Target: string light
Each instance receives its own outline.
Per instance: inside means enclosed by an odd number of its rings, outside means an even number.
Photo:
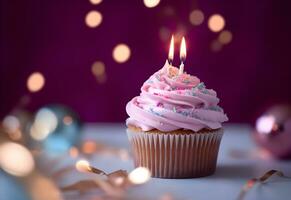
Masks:
[[[3,143],[0,147],[0,166],[8,173],[17,176],[25,176],[29,174],[34,168],[35,164],[31,153],[23,146],[19,144],[11,142]]]
[[[80,160],[76,162],[75,166],[78,171],[83,172],[88,172],[89,167],[90,165],[88,161],[86,160]]]
[[[41,90],[44,86],[45,82],[45,79],[43,75],[39,72],[35,72],[31,74],[28,78],[27,83],[27,87],[30,92],[37,92]]]
[[[101,0],[89,0],[92,4],[96,5],[101,3],[103,1]]]
[[[131,172],[130,173],[128,177],[130,181],[134,184],[142,184],[146,182],[150,179],[150,172],[147,168],[143,167],[139,167],[135,169]]]
[[[223,17],[224,16],[222,16],[219,14],[215,14],[211,16],[208,21],[208,26],[210,30],[214,32],[218,32],[222,30],[223,29],[225,25],[225,21]]]
[[[96,11],[91,11],[88,13],[87,14],[85,18],[85,22],[88,27],[93,28],[94,28],[100,25],[103,19],[102,14],[100,12]]]
[[[204,19],[204,15],[202,11],[200,10],[193,10],[190,14],[189,16],[189,20],[192,25],[197,26],[203,23]]]
[[[145,6],[149,8],[152,8],[157,6],[160,2],[160,0],[145,0],[143,1]]]
[[[232,37],[233,37],[231,32],[226,30],[225,30],[223,31],[219,34],[219,35],[218,39],[220,43],[225,44],[227,44],[231,42],[232,41]]]
[[[115,61],[119,63],[123,63],[127,61],[130,58],[131,52],[130,48],[125,44],[118,44],[118,45],[114,47],[113,52],[113,57]]]

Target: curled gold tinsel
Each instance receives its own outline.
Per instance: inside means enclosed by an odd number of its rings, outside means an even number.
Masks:
[[[281,171],[275,170],[270,170],[265,173],[265,174],[258,178],[253,178],[248,180],[242,188],[238,196],[237,200],[243,200],[245,197],[248,191],[253,188],[256,184],[264,183],[265,182],[271,177],[274,175],[276,175],[280,177],[289,178],[291,178],[291,177],[285,176]]]
[[[93,173],[100,176],[101,175],[105,177],[105,178],[96,177],[94,180],[82,180],[67,186],[61,188],[62,192],[71,191],[78,191],[81,193],[83,193],[89,190],[95,189],[99,189],[105,193],[105,195],[112,197],[120,197],[124,196],[125,192],[125,189],[130,185],[127,179],[128,175],[128,173],[124,170],[119,170],[109,173],[108,174],[101,170],[91,166],[90,165],[87,172],[92,173]]]

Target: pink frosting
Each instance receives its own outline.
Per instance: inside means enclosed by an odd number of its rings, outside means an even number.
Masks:
[[[222,108],[217,105],[219,101],[215,91],[211,89],[206,89],[204,83],[202,82],[196,77],[185,73],[178,75],[179,69],[173,66],[170,66],[167,61],[163,68],[151,76],[142,86],[140,96],[135,97],[127,104],[126,109],[129,117],[126,121],[127,125],[132,125],[140,128],[144,131],[155,129],[162,131],[171,131],[179,129],[186,129],[196,131],[198,131],[204,128],[211,129],[216,129],[221,128],[223,122],[227,121],[228,119]]]

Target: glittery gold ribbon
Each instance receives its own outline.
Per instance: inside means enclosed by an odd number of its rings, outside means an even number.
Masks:
[[[248,191],[254,187],[254,185],[259,184],[257,183],[262,183],[266,181],[271,177],[274,175],[281,176],[279,177],[291,178],[284,175],[281,171],[275,170],[271,170],[267,172],[264,175],[259,178],[253,178],[247,181],[243,187],[242,188],[238,196],[237,200],[243,200]]]

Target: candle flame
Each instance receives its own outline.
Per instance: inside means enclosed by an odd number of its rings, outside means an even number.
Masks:
[[[186,46],[185,37],[183,37],[182,40],[180,48],[180,59],[182,63],[185,62],[186,58]]]
[[[174,37],[172,34],[170,45],[169,51],[168,58],[170,65],[173,61],[174,55]]]

